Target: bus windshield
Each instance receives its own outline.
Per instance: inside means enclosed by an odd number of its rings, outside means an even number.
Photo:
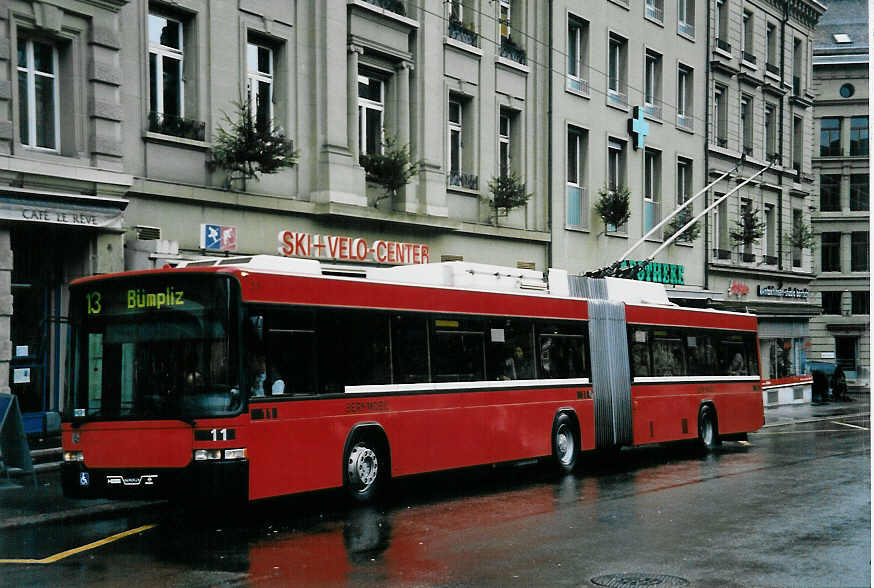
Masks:
[[[66,406],[66,418],[94,420],[190,418],[229,415],[241,409],[237,352],[236,303],[232,302],[235,284],[227,276],[162,274],[113,279],[79,285],[71,290],[71,315],[72,340],[70,362],[71,375]]]

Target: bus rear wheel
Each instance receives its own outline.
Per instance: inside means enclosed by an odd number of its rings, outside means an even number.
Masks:
[[[720,444],[718,433],[716,417],[714,409],[709,406],[704,406],[700,409],[698,423],[698,443],[704,449],[709,450],[714,448]]]
[[[552,442],[553,458],[560,471],[564,473],[569,473],[573,471],[576,465],[579,446],[576,429],[573,422],[569,416],[563,413],[556,417],[553,427]]]
[[[388,464],[382,453],[380,446],[371,439],[358,439],[352,444],[345,457],[345,486],[350,497],[354,500],[361,503],[370,502],[378,494],[383,482]]]

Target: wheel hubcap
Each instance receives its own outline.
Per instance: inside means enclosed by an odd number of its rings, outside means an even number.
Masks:
[[[573,445],[572,438],[566,426],[562,425],[557,432],[556,437],[557,452],[561,463],[565,465],[569,464],[573,456]]]
[[[378,472],[378,459],[374,451],[363,445],[356,445],[350,453],[347,469],[350,481],[353,486],[357,487],[359,491],[365,491],[375,482]]]

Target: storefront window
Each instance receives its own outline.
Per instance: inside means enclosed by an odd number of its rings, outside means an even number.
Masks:
[[[762,378],[774,380],[803,375],[807,373],[805,347],[806,338],[801,337],[794,338],[783,338],[763,339],[759,342],[763,364]]]

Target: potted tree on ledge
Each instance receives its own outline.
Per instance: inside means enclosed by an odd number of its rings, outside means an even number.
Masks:
[[[377,207],[384,198],[394,198],[403,187],[407,185],[413,176],[417,174],[422,164],[422,161],[412,161],[408,145],[398,145],[397,137],[385,136],[382,142],[382,149],[380,153],[362,154],[359,159],[366,173],[366,181],[381,186],[383,190],[383,195],[375,199],[373,206]]]
[[[526,190],[526,185],[515,172],[510,172],[506,174],[494,177],[489,181],[488,185],[490,196],[490,204],[494,211],[494,217],[496,226],[501,216],[507,217],[511,210],[525,205],[531,196]]]
[[[600,198],[595,202],[594,207],[597,213],[601,218],[605,226],[605,233],[609,232],[616,231],[629,220],[631,215],[630,206],[630,190],[624,186],[619,186],[614,189],[610,189],[606,186],[602,186],[599,190]]]

